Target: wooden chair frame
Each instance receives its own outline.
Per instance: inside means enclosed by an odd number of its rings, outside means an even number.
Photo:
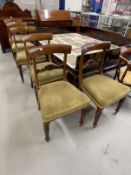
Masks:
[[[47,40],[49,45],[50,43],[50,42],[53,38],[53,34],[51,33],[34,33],[30,34],[27,34],[22,36],[21,39],[24,44],[26,53],[27,61],[28,61],[28,65],[29,67],[32,66],[33,63],[31,59],[30,58],[29,54],[28,53],[27,42],[31,42],[36,44],[40,44],[38,42],[41,40]],[[34,87],[37,101],[38,103],[38,95],[37,91],[36,84],[33,84],[32,79],[31,80],[31,87],[35,86]],[[50,57],[49,56],[49,61],[51,61]],[[37,61],[37,65],[39,63],[41,63]],[[38,80],[39,79],[35,80],[38,81]],[[31,76],[29,77],[31,78]]]
[[[33,33],[36,32],[36,27],[34,26],[17,26],[13,27],[10,27],[9,30],[15,43],[16,51],[17,53],[19,50],[17,46],[17,42],[15,36],[16,35],[18,34],[21,35],[29,33]],[[24,84],[24,79],[23,74],[22,65],[18,64],[16,60],[16,64],[18,68],[21,79]],[[15,52],[14,57],[16,57],[16,53]]]
[[[119,57],[119,62],[115,75],[114,79],[115,78],[117,77],[119,82],[120,82],[130,87],[131,87],[131,84],[128,84],[124,83],[124,79],[128,71],[131,71],[131,63],[127,57],[127,55],[131,55],[131,47],[127,48],[128,47],[124,47],[123,49],[122,47]],[[121,78],[120,75],[120,70],[122,66],[123,62],[124,64],[126,67],[126,68]]]
[[[88,44],[82,47],[81,52],[82,52],[79,64],[79,88],[82,89],[82,81],[84,77],[83,76],[83,70],[86,66],[86,64],[88,60],[88,58],[86,61],[86,54],[91,51],[97,50],[101,50],[103,52],[99,52],[101,53],[100,62],[98,68],[99,66],[98,74],[103,74],[103,68],[104,58],[106,54],[106,52],[109,48],[110,50],[110,44],[112,43],[108,42],[102,42],[104,43],[95,44],[91,43],[93,44]],[[97,110],[95,115],[95,119],[93,125],[93,127],[96,127],[101,115],[103,109],[102,109],[97,106]],[[115,114],[118,112],[119,112],[120,108],[124,102],[125,98],[124,98],[120,100],[116,109]],[[81,119],[82,123],[84,123],[83,119]]]

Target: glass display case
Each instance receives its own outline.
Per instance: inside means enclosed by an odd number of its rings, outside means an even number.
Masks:
[[[97,27],[101,29],[110,30],[114,32],[120,33],[121,35],[125,36],[130,22],[130,18],[129,16],[125,16],[114,14],[112,15],[100,15],[99,20],[98,26]]]

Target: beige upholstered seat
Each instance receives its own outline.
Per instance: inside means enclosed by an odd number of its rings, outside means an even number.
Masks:
[[[19,50],[16,54],[16,60],[18,65],[23,65],[28,64],[27,56],[26,55],[26,51],[24,50]],[[46,60],[46,57],[44,56],[40,56],[42,57],[37,58],[37,62],[41,62]],[[30,48],[32,47],[27,47]]]
[[[89,99],[85,94],[80,91],[75,87],[69,83],[65,81],[57,81],[52,83],[51,83],[41,86],[39,92],[40,103],[42,115],[43,122],[50,122],[62,116],[64,116],[71,113],[75,111],[77,111],[88,106],[90,100]]]
[[[102,75],[103,69],[103,60],[105,56],[106,50],[110,48],[110,43],[108,42],[103,42],[105,43],[95,44],[88,44],[82,47],[82,54],[80,59],[79,70],[79,85],[82,90],[86,93],[95,104],[97,107],[97,109],[95,119],[93,125],[95,128],[101,115],[103,109],[108,106],[118,101],[119,101],[119,103],[116,110],[116,114],[118,112],[121,106],[124,101],[125,97],[126,97],[130,90],[128,86],[123,85],[116,81],[106,76]],[[99,73],[86,78],[83,78],[83,67],[85,68],[84,64],[85,65],[87,65],[88,58],[84,55],[88,54],[89,51],[93,51],[94,50],[103,50],[99,56],[99,60],[97,56],[97,59],[100,61],[99,64]]]
[[[85,108],[89,105],[90,99],[82,92],[68,82],[66,80],[66,66],[67,54],[71,53],[71,46],[69,45],[53,44],[55,45],[47,45],[35,48],[35,49],[32,48],[28,50],[28,53],[33,60],[35,71],[35,75],[38,91],[38,98],[40,103],[40,107],[42,115],[42,119],[44,124],[45,137],[46,141],[49,141],[49,125],[52,121],[65,116],[76,111],[81,110],[81,118],[83,118],[85,114]],[[43,55],[50,55],[54,53],[62,53],[64,57],[64,63],[63,68],[64,66],[63,73],[63,79],[65,80],[60,80],[55,82],[47,83],[49,84],[40,85],[40,83],[38,80],[37,82],[39,73],[43,71],[45,72],[48,71],[48,72],[53,70],[53,66],[55,70],[57,65],[52,65],[52,68],[46,70],[47,69],[41,69],[41,71],[39,72],[36,68],[36,66],[35,61],[36,57]],[[48,67],[49,68],[49,65],[47,65]]]
[[[12,43],[11,48],[12,48],[13,52],[16,52],[17,49],[18,49],[18,52],[19,50],[23,50],[24,49],[24,44],[20,42],[16,43],[16,45],[15,44],[14,42]],[[29,42],[27,43],[27,48],[30,48],[34,46],[32,43]],[[17,46],[16,46],[17,45]],[[17,47],[17,48],[16,48]]]
[[[129,88],[117,82],[112,79],[102,75],[95,75],[88,78],[85,78],[82,83],[82,88],[94,102],[99,108],[104,108],[120,100],[120,99],[125,97],[125,95],[127,95],[129,91]]]
[[[43,73],[44,72],[39,73],[38,75],[38,79],[40,83],[40,84],[44,84],[54,81],[61,79],[62,79],[63,75],[63,69],[55,69],[51,71],[50,70]],[[42,69],[43,69],[48,65],[53,64],[49,62],[45,62],[43,63],[38,63],[36,66],[37,70]],[[30,70],[31,76],[33,83],[35,83],[35,76],[34,67],[32,66],[30,66]]]

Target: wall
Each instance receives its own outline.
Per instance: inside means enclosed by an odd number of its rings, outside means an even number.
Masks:
[[[18,5],[21,9],[26,10],[24,9],[32,10],[36,9],[36,1],[38,0],[14,0],[15,3],[18,4]]]
[[[82,7],[82,0],[65,0],[65,8],[66,10],[77,11],[81,11]]]
[[[59,0],[41,0],[42,2],[42,6],[44,9],[48,9],[57,10],[59,9]]]
[[[46,9],[59,9],[59,0],[15,0],[14,2],[19,5],[19,7],[23,9],[27,9],[31,10],[43,8]]]

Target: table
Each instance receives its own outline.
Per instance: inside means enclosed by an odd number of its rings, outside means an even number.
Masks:
[[[67,44],[72,45],[72,49],[71,54],[68,55],[67,59],[67,63],[68,67],[74,70],[74,72],[77,68],[78,66],[77,62],[79,61],[77,59],[80,57],[81,53],[81,47],[86,44],[89,43],[102,43],[103,41],[96,39],[95,38],[84,35],[83,35],[76,33],[67,33],[65,34],[57,34],[53,35],[53,41],[52,39],[51,44]],[[54,54],[59,60],[63,61],[63,55],[61,54]],[[111,50],[118,48],[119,48],[118,46],[111,44]],[[96,50],[98,51],[92,51],[87,54],[93,54],[101,51],[99,50],[100,51]],[[47,43],[44,41],[40,41],[40,43],[44,45],[45,44]]]

